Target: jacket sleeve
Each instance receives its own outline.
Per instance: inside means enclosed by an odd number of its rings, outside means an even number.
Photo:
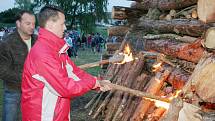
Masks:
[[[21,75],[23,75],[19,72],[16,72],[13,68],[13,61],[12,56],[10,52],[10,50],[6,43],[7,42],[0,42],[0,79],[5,80],[3,81],[14,82],[21,82]]]
[[[93,88],[96,82],[96,78],[95,78],[90,75],[86,73],[81,71],[76,73],[78,77],[79,75],[80,79],[79,81],[76,81],[71,78],[69,78],[66,69],[66,67],[62,66],[62,63],[49,55],[46,55],[42,60],[36,61],[35,62],[37,69],[37,73],[43,77],[44,77],[47,82],[51,87],[51,89],[52,89],[59,94],[58,96],[69,98],[82,95],[83,94],[87,92]],[[49,87],[48,85],[47,87]]]

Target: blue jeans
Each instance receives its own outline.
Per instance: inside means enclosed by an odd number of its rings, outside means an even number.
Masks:
[[[13,90],[10,90],[4,87],[3,102],[3,110],[2,121],[18,121],[22,119],[19,119],[20,109],[20,99],[21,93],[17,91]]]

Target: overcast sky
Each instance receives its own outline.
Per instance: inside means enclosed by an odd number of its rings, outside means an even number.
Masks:
[[[109,3],[107,7],[108,11],[111,11],[113,5],[114,6],[124,6],[129,7],[131,2],[132,1],[122,0],[109,0]],[[0,0],[0,12],[1,12],[10,8],[13,8],[14,6],[15,0]]]

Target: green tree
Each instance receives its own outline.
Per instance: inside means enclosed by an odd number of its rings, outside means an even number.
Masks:
[[[16,0],[16,4],[17,4],[22,8],[32,10],[37,7],[39,7],[42,5],[49,4],[53,4],[58,6],[64,9],[66,15],[67,25],[68,29],[74,28],[78,28],[82,30],[84,32],[92,32],[95,26],[96,21],[106,20],[104,21],[107,22],[107,17],[106,13],[107,9],[107,0]]]
[[[3,23],[15,23],[15,17],[13,16],[17,15],[15,14],[21,10],[17,8],[11,8],[13,9],[9,9],[0,13],[0,22]]]

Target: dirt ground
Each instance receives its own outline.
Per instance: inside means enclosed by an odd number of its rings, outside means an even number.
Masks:
[[[74,99],[73,99],[71,107],[71,121],[96,121],[90,117],[92,116],[88,116],[88,115],[90,108],[86,109],[84,107],[94,96],[97,93],[94,91],[90,91],[90,92],[82,96],[78,97]]]

